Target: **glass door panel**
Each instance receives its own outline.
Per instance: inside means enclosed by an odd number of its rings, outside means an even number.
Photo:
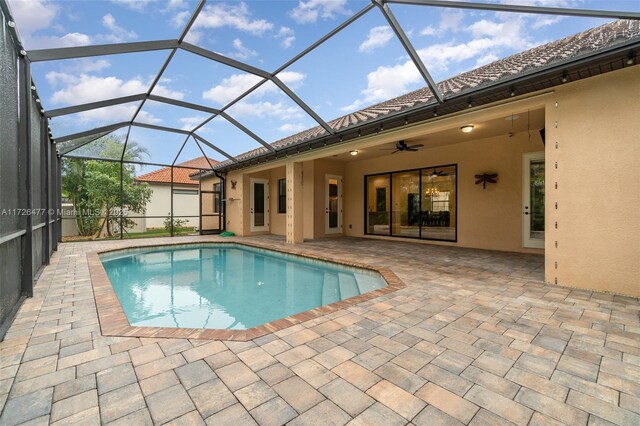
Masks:
[[[265,196],[264,191],[264,184],[260,183],[256,183],[254,186],[253,201],[254,199],[254,220],[253,225],[257,227],[260,226],[264,226],[264,215],[265,211],[264,206],[264,200]]]
[[[268,216],[269,212],[268,207],[268,181],[261,179],[251,179],[251,207],[250,211],[251,217],[251,231],[264,231],[268,230],[269,220]]]
[[[412,171],[392,173],[392,221],[391,225],[392,229],[392,235],[398,236],[419,238],[420,208],[420,174],[417,169],[416,171]]]
[[[422,192],[421,203],[422,207],[421,220],[421,238],[426,239],[450,241],[456,241],[456,193],[457,187],[456,182],[457,174],[456,166],[435,167],[421,170],[421,184]]]
[[[390,196],[391,192],[390,187],[390,174],[383,174],[385,175],[369,176],[367,178],[367,233],[371,234],[386,235],[390,235],[390,207],[391,203]]]
[[[538,248],[544,248],[545,218],[545,166],[544,153],[529,153],[524,155],[523,168],[524,181],[523,184],[523,215],[524,219],[523,234],[523,244],[525,247]]]
[[[341,215],[342,211],[341,200],[342,196],[341,191],[342,180],[341,176],[335,176],[327,175],[325,180],[326,188],[326,196],[325,207],[326,217],[325,221],[326,225],[325,229],[326,233],[338,233],[342,232]]]

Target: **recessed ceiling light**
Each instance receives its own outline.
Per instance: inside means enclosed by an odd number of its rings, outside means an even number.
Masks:
[[[354,156],[358,155],[359,151],[357,150],[351,150],[350,153],[351,156]]]
[[[460,128],[463,133],[471,133],[474,128],[474,126],[472,125],[465,125]]]

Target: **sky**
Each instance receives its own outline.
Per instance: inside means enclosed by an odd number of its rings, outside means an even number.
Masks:
[[[418,72],[378,9],[374,8],[322,45],[278,74],[279,78],[326,121],[425,86]],[[477,11],[391,4],[391,9],[435,80],[439,81],[510,55],[608,22],[603,19]],[[290,59],[367,5],[368,1],[326,0],[208,1],[185,41],[273,73]],[[85,1],[8,0],[26,50],[178,38],[197,2],[189,0],[121,0]],[[47,110],[146,92],[170,52],[160,51],[37,63],[32,64],[32,72],[43,107]],[[152,93],[220,109],[261,79],[255,76],[179,49]],[[269,143],[318,124],[272,82],[227,110],[231,116]],[[148,148],[147,161],[169,164],[200,156],[201,152],[191,139],[177,158],[184,139],[183,135],[133,127],[129,138]],[[136,102],[55,118],[50,123],[55,138],[65,135],[131,119],[140,103]],[[208,113],[147,101],[135,121],[190,130],[208,118]],[[217,117],[196,132],[233,156],[261,146],[221,117]],[[503,3],[634,11],[640,11],[640,2],[633,0],[604,1],[580,0],[510,0]],[[221,161],[226,158],[204,146],[206,154]],[[123,137],[126,128],[115,133]]]

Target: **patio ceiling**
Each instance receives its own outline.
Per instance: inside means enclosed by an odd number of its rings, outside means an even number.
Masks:
[[[472,133],[464,133],[460,131],[460,126],[454,126],[445,130],[436,131],[416,137],[408,138],[404,140],[408,145],[423,144],[423,149],[427,149],[451,145],[463,142],[494,137],[499,137],[507,140],[513,135],[527,132],[533,140],[537,140],[539,132],[545,125],[545,117],[544,108],[528,110],[515,108],[511,114],[483,121],[472,121],[473,129]],[[332,156],[335,160],[347,162],[357,161],[391,155],[390,149],[396,148],[396,142],[391,142],[364,148],[359,148],[356,157],[348,151]],[[394,156],[410,157],[416,153],[410,152],[396,152]]]
[[[191,140],[205,156],[204,146],[215,151],[235,164],[238,158],[220,147],[218,140],[212,140],[202,131],[209,123],[224,122],[272,153],[277,151],[273,146],[238,120],[229,112],[244,99],[269,85],[284,93],[292,103],[303,111],[324,130],[320,136],[340,136],[348,128],[337,130],[329,124],[285,82],[279,76],[286,69],[309,54],[340,32],[365,16],[377,13],[387,22],[397,40],[413,63],[432,94],[434,105],[446,104],[453,96],[444,94],[438,87],[403,27],[388,5],[395,4],[516,13],[640,20],[640,13],[628,11],[613,11],[471,2],[424,0],[374,0],[299,53],[271,72],[223,54],[189,43],[185,39],[205,6],[206,0],[201,0],[192,11],[177,39],[172,39],[21,51],[31,63],[145,52],[169,52],[146,92],[115,98],[42,111],[47,118],[59,117],[128,104],[137,103],[135,111],[129,120],[76,133],[64,135],[51,135],[60,156],[72,157],[84,146],[101,137],[119,130],[126,130],[122,162],[132,129],[147,129],[184,136],[183,144],[176,143],[176,155],[171,165],[175,164],[186,144]],[[216,108],[159,95],[154,91],[179,52],[187,52],[255,77],[255,84],[220,108]],[[145,108],[152,103],[206,113],[205,118],[189,130],[143,122],[140,117]],[[6,16],[10,16],[8,7],[4,0],[0,0],[0,4]],[[15,39],[19,40],[14,24],[9,28]]]

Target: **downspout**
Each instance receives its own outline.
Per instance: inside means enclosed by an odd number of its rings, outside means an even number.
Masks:
[[[223,174],[214,169],[213,171],[215,176],[220,179],[221,183],[221,191],[220,196],[222,224],[219,231],[223,232],[226,231],[226,181],[225,177],[226,173]]]

